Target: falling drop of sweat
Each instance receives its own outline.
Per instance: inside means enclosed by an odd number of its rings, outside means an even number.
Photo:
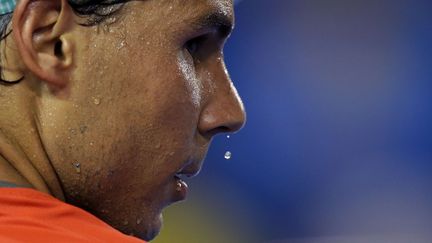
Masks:
[[[224,155],[224,157],[226,160],[230,160],[232,156],[232,152],[228,150],[227,150]],[[227,140],[229,140],[231,136],[229,133],[228,135],[226,135]]]

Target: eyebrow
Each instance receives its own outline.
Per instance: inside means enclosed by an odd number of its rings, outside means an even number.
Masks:
[[[222,37],[228,37],[231,33],[234,27],[234,23],[233,22],[229,16],[221,12],[217,11],[218,12],[212,12],[212,13],[201,16],[198,17],[192,20],[192,26],[193,24],[196,28],[203,29],[217,29],[217,30]]]

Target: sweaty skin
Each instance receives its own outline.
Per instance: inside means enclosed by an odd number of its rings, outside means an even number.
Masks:
[[[82,26],[83,19],[75,15],[65,0],[46,1],[32,0],[20,0],[13,18],[13,32],[1,45],[2,64],[5,80],[12,80],[24,76],[24,81],[11,85],[0,85],[0,180],[34,188],[85,209],[121,231],[149,240],[155,237],[161,228],[163,208],[176,201],[184,199],[178,189],[176,173],[193,176],[199,172],[213,136],[222,132],[236,132],[244,125],[245,115],[243,105],[225,67],[223,56],[223,47],[234,21],[232,0],[148,0],[127,2],[120,12],[99,25],[90,27]]]

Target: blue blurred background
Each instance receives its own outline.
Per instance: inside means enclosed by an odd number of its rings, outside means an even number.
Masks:
[[[236,29],[225,49],[227,65],[246,106],[248,113],[248,123],[242,131],[228,139],[224,135],[216,138],[208,156],[202,174],[190,182],[191,192],[188,202],[169,208],[165,215],[165,228],[157,242],[268,242],[272,240],[311,237],[383,234],[427,234],[432,227],[432,2],[419,0],[245,0],[236,5]],[[232,160],[224,160],[224,152],[232,151]]]

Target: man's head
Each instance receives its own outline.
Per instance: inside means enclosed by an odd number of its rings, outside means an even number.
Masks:
[[[127,1],[20,0],[13,15],[11,28],[12,32],[1,44],[3,78],[6,84],[0,86],[0,101],[10,98],[14,101],[7,107],[0,108],[11,113],[11,123],[23,124],[17,119],[33,119],[28,124],[35,127],[27,136],[38,136],[50,165],[59,181],[66,201],[86,209],[110,224],[126,233],[131,233],[148,240],[154,237],[161,228],[161,210],[169,204],[183,199],[187,190],[177,174],[191,176],[198,173],[212,137],[221,132],[235,132],[243,126],[245,119],[243,106],[225,68],[223,57],[223,46],[233,26],[233,0],[163,0]],[[107,2],[109,7],[97,8],[96,2]],[[35,168],[44,168],[39,161],[31,160]],[[17,80],[21,77],[25,79],[11,86],[7,80]],[[15,128],[23,125],[13,125],[9,133],[14,135]],[[3,122],[1,129],[9,130]],[[40,169],[39,174],[49,173]]]

